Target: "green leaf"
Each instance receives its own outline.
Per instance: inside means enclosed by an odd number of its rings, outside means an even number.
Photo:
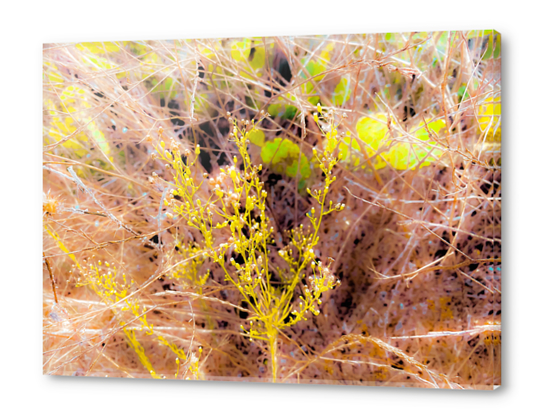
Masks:
[[[286,159],[290,154],[294,155],[299,153],[299,147],[289,140],[280,138],[276,138],[272,141],[266,142],[264,146],[261,151],[261,157],[264,163],[269,164],[276,164]]]
[[[311,94],[315,89],[315,85],[311,82],[322,80],[325,75],[319,75],[326,71],[326,66],[318,61],[311,60],[305,67],[310,76],[317,76],[308,81],[301,86],[302,94]],[[306,80],[308,77],[305,71],[301,70],[301,77]]]
[[[338,106],[342,106],[350,98],[352,91],[349,86],[350,84],[349,78],[343,76],[340,81],[337,85],[335,89],[332,97],[332,101],[334,105]]]
[[[486,60],[492,58],[492,57],[496,59],[500,56],[501,44],[501,37],[500,33],[490,30],[492,31],[488,31],[484,31],[484,35],[489,32],[489,35],[487,49],[482,59]]]
[[[283,99],[279,97],[279,103],[271,104],[268,108],[268,113],[273,117],[281,117],[285,119],[293,119],[295,116],[298,110],[295,106],[291,105],[286,105]]]
[[[501,100],[500,95],[496,97],[489,97],[481,104],[478,110],[478,119],[480,132],[485,132],[487,129],[487,135],[486,140],[491,141],[501,141],[501,128],[500,124],[501,112]]]
[[[299,172],[302,178],[308,178],[311,172],[308,158],[301,152],[299,146],[290,140],[288,139],[276,138],[272,141],[266,142],[262,148],[261,153],[262,161],[267,164],[275,171],[279,173],[285,174],[290,177],[296,177]]]
[[[320,96],[313,96],[309,98],[308,97],[308,102],[312,104],[313,106],[317,106],[317,104],[321,102],[320,100]]]
[[[83,43],[76,44],[76,46],[79,50],[84,51],[86,49],[90,50],[91,53],[96,54],[104,54],[107,52],[117,52],[121,49],[119,47],[116,43],[110,42],[87,42]],[[120,43],[123,44],[125,43]]]
[[[260,147],[263,147],[265,140],[265,134],[260,130],[257,129],[253,129],[248,133],[248,137],[251,142],[252,143]]]
[[[388,152],[382,154],[391,166],[399,170],[414,169],[419,166],[420,167],[428,166],[443,154],[443,150],[434,147],[437,143],[434,141],[430,141],[430,137],[423,120],[419,125],[417,130],[413,134],[421,141],[415,143],[403,142],[399,142],[393,145]],[[446,124],[444,120],[440,119],[428,123],[427,126],[434,134],[438,135],[440,131],[446,128]]]
[[[360,157],[361,147],[357,140],[350,137],[351,136],[345,136],[342,140],[338,147],[339,151],[339,159],[344,162],[350,165],[354,166],[358,166],[360,163]]]
[[[292,105],[287,105],[284,114],[284,118],[286,119],[290,119],[290,120],[294,118],[297,112],[298,111],[296,107]]]
[[[148,82],[152,88],[153,94],[158,94],[160,99],[164,99],[168,98],[172,99],[177,97],[177,93],[176,89],[171,88],[175,86],[175,82],[172,77],[168,77],[162,80],[156,77],[151,77],[153,78],[148,79]]]
[[[284,105],[281,104],[270,104],[268,108],[268,113],[273,117],[278,117],[281,111],[280,107]]]
[[[325,76],[323,75],[317,76],[318,75],[326,71],[326,66],[323,64],[319,62],[312,60],[306,65],[306,69],[310,75],[311,76],[316,76],[313,80],[320,80]],[[301,76],[305,79],[307,78],[307,77],[304,71]]]
[[[247,60],[250,54],[251,46],[251,40],[248,38],[246,38],[241,41],[233,43],[231,47],[231,52],[232,58],[236,61],[242,61]]]
[[[383,143],[388,133],[387,123],[382,122],[388,120],[385,114],[377,114],[374,118],[364,117],[359,120],[356,125],[356,131],[361,141],[362,141],[370,147],[370,152],[376,152]]]
[[[427,124],[427,127],[438,135],[438,134],[442,129],[446,128],[446,124],[444,120],[440,119],[431,122]],[[422,120],[419,126],[420,127],[415,134],[417,138],[423,141],[427,141],[430,139],[429,134],[426,129],[425,125]]]
[[[251,67],[256,70],[264,67],[265,63],[265,48],[261,47],[256,47],[255,50],[252,60],[250,62]]]

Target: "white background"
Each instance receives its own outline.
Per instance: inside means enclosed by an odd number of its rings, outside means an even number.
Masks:
[[[541,153],[541,85],[542,80],[540,12],[533,1],[508,1],[450,0],[445,2],[410,0],[338,1],[189,1],[50,1],[3,2],[0,14],[0,151],[1,155],[0,234],[0,410],[3,418],[87,419],[130,418],[290,418],[299,419],[344,418],[420,419],[540,418],[541,327],[540,323],[541,293],[540,195]],[[41,142],[41,43],[48,42],[276,35],[385,32],[421,30],[464,30],[468,29],[496,29],[502,33],[503,76],[504,249],[503,322],[503,386],[494,392],[472,392],[327,386],[173,382],[43,377],[41,373]]]

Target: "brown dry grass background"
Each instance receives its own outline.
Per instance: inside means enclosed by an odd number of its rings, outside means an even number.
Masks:
[[[500,41],[492,31],[421,33],[67,44],[44,45],[44,154],[43,372],[56,375],[151,377],[135,350],[128,345],[121,321],[133,333],[158,376],[171,379],[269,380],[268,352],[263,342],[249,342],[238,328],[248,315],[238,294],[207,260],[198,270],[212,273],[202,290],[182,277],[172,277],[172,267],[184,259],[175,249],[179,237],[187,243],[195,237],[188,227],[164,218],[162,184],[148,182],[152,172],[165,177],[168,169],[150,157],[154,147],[145,138],[157,138],[161,126],[168,143],[192,150],[197,143],[202,149],[199,172],[218,173],[220,166],[231,165],[236,151],[227,138],[230,128],[226,111],[241,120],[278,104],[284,113],[268,116],[262,124],[266,139],[289,138],[310,158],[312,147],[322,148],[322,136],[313,121],[316,94],[322,105],[342,116],[341,129],[357,136],[356,124],[361,118],[382,115],[393,144],[415,144],[419,139],[409,133],[425,120],[441,119],[447,126],[438,133],[433,162],[407,170],[378,165],[389,144],[374,152],[358,134],[360,150],[350,150],[353,162],[342,161],[331,193],[333,201],[346,203],[346,210],[324,220],[319,258],[329,261],[342,286],[324,295],[320,314],[281,332],[279,350],[279,381],[286,382],[491,389],[500,382]],[[263,176],[279,244],[285,231],[303,223],[312,204],[298,187],[300,181],[264,166]],[[127,295],[138,304],[156,333],[146,334],[138,317],[99,296],[85,277],[85,268],[100,259],[134,282]],[[188,354],[186,362],[176,363],[176,354],[157,340],[159,334]],[[337,100],[336,88],[342,77],[349,81],[347,100]],[[314,170],[306,181],[309,186],[319,180]],[[312,75],[307,64],[312,61],[320,64]],[[259,159],[258,149],[253,147],[255,161]],[[264,56],[262,67],[254,61]]]

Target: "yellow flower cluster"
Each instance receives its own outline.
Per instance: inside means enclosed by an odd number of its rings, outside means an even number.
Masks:
[[[229,138],[237,147],[238,155],[234,157],[234,165],[222,168],[217,176],[205,181],[210,191],[206,196],[203,179],[199,184],[196,164],[200,146],[195,147],[194,159],[188,151],[185,159],[178,153],[179,147],[174,145],[168,150],[162,140],[156,147],[157,157],[165,162],[172,171],[173,181],[165,181],[172,187],[165,203],[172,215],[178,215],[186,224],[200,231],[202,239],[198,249],[220,267],[226,281],[235,286],[248,306],[250,327],[241,326],[241,332],[251,340],[257,339],[267,341],[271,358],[273,380],[277,374],[277,343],[279,331],[305,319],[308,312],[316,316],[321,312],[318,308],[323,293],[340,284],[331,273],[329,267],[323,267],[316,257],[314,250],[319,242],[318,233],[323,217],[335,211],[341,211],[345,206],[326,200],[331,185],[335,180],[331,173],[337,162],[337,157],[331,141],[322,153],[314,150],[315,158],[325,178],[323,189],[308,190],[309,195],[315,199],[317,204],[307,215],[311,225],[310,229],[304,229],[302,225],[290,232],[290,243],[277,253],[287,264],[289,269],[282,269],[271,262],[275,247],[274,228],[267,214],[267,193],[259,176],[262,166],[253,164],[248,149],[249,141],[248,134],[258,124],[253,121],[237,121],[229,116],[232,129]],[[295,292],[311,269],[312,271],[299,302],[295,303]],[[218,230],[228,230],[229,240],[217,245]],[[280,284],[272,280],[275,271],[280,279]],[[207,179],[207,173],[200,178]],[[334,125],[332,119],[327,123]],[[240,160],[240,169],[236,166]]]
[[[141,363],[155,379],[163,379],[164,375],[160,376],[153,367],[151,362],[145,353],[145,349],[138,340],[136,336],[136,331],[143,331],[150,336],[155,336],[159,343],[167,347],[177,356],[177,360],[187,361],[190,365],[190,371],[196,378],[199,374],[198,359],[191,360],[185,352],[174,344],[169,342],[166,338],[154,331],[153,324],[148,323],[147,314],[149,310],[146,306],[142,307],[137,297],[128,292],[134,285],[134,281],[128,282],[124,273],[120,279],[116,267],[107,262],[97,261],[86,267],[81,267],[84,280],[78,282],[77,287],[90,286],[100,297],[104,303],[111,307],[116,316],[122,319],[120,323],[129,345],[136,353]],[[130,313],[133,318],[122,317],[121,313],[126,311]]]

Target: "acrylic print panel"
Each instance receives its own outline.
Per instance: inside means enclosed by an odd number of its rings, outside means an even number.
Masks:
[[[217,380],[478,389],[492,389],[501,383],[500,346],[500,221],[501,217],[500,34],[490,31],[391,33],[384,34],[50,44],[43,48],[43,264],[43,368],[44,374],[182,380]]]

